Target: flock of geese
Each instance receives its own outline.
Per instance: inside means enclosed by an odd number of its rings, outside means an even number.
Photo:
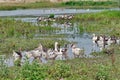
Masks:
[[[46,17],[40,16],[37,18],[37,22],[42,22],[40,21],[46,22],[59,20],[70,20],[74,18],[74,15],[69,15],[63,14],[65,15],[61,15],[56,17],[53,16],[53,17],[48,16],[50,17]]]
[[[41,58],[44,58],[46,60],[53,60],[51,61],[56,60],[67,60],[69,58],[68,55],[68,44],[65,44],[64,48],[60,48],[59,45],[59,43],[57,42],[55,42],[54,47],[54,49],[47,49],[43,48],[43,45],[41,44],[39,44],[39,46],[33,50],[27,51],[24,52],[26,57],[28,58],[28,59],[32,57],[35,59],[33,60],[37,59],[41,62],[40,63],[42,62]],[[79,48],[75,45],[77,44],[72,44],[71,47],[72,52],[75,58],[76,57],[80,57],[84,56],[84,49]],[[17,51],[14,51],[13,49],[13,54],[14,62],[18,60],[21,60],[23,56],[22,53],[22,51],[21,50]],[[18,64],[21,65],[21,63]]]
[[[68,52],[68,44],[66,44],[65,43],[64,48],[60,48],[59,44],[60,43],[56,42],[54,44],[54,49],[49,48],[49,49],[44,48],[42,44],[41,45],[40,43],[38,47],[34,49],[29,51],[25,51],[24,54],[25,52],[25,58],[26,56],[29,60],[32,56],[34,59],[34,60],[37,59],[40,61],[41,64],[42,60],[41,58],[44,58],[46,60],[53,60],[51,61],[58,60],[65,60],[69,59]],[[93,48],[97,46],[98,48],[99,46],[100,51],[103,51],[106,47],[107,51],[106,50],[107,54],[112,54],[113,51],[111,51],[112,49],[111,50],[109,46],[113,44],[120,44],[120,39],[115,37],[116,36],[110,36],[108,37],[104,35],[99,35],[93,34],[92,40],[93,44]],[[84,49],[80,48],[78,48],[76,44],[72,44],[70,45],[72,52],[72,53],[74,56],[74,58],[80,57],[84,57],[85,56]],[[21,60],[23,56],[22,54],[23,52],[22,53],[21,49],[18,51],[14,51],[13,49],[13,53],[14,61]],[[22,63],[18,64],[21,65],[21,64]]]
[[[36,48],[32,50],[28,51],[26,51],[24,52],[26,57],[29,59],[32,57],[35,59],[33,60],[38,59],[40,62],[41,64],[42,60],[41,58],[44,58],[46,60],[53,60],[51,61],[58,60],[65,60],[69,59],[68,52],[68,44],[66,44],[65,43],[64,48],[60,48],[59,44],[60,43],[56,42],[54,44],[54,49],[49,48],[49,49],[44,48],[42,44],[38,44],[40,45]],[[110,52],[112,52],[109,46],[113,44],[120,44],[120,39],[115,37],[116,36],[110,36],[108,37],[104,35],[99,35],[93,34],[92,40],[93,44],[93,48],[97,46],[98,48],[99,46],[100,51],[103,51],[105,48],[109,51],[106,51],[108,55],[109,54],[113,54]],[[71,47],[72,53],[74,56],[74,58],[79,57],[83,57],[85,56],[84,49],[80,48],[78,48],[76,44],[71,44]],[[13,53],[14,61],[21,60],[23,56],[22,53],[21,49],[18,51],[14,51],[13,49]],[[20,64],[21,66],[21,63]]]
[[[93,42],[93,50],[96,46],[96,44],[98,48],[99,46],[100,51],[103,51],[104,49],[108,49],[112,46],[110,45],[118,44],[119,46],[120,42],[120,39],[114,36],[110,36],[100,35],[93,34],[92,40]]]

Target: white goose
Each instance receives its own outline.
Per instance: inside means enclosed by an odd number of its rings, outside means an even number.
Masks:
[[[67,59],[69,58],[68,55],[68,46],[69,45],[65,44],[63,50],[62,48],[63,56],[66,60]]]
[[[57,56],[57,60],[63,60],[63,55],[62,48],[60,48],[59,52],[56,52]]]
[[[26,51],[25,53],[27,58],[28,58],[34,57],[34,61],[36,59],[40,59],[40,62],[42,62],[41,58],[42,56],[42,46],[43,45],[39,44],[39,47],[35,49],[30,51]]]
[[[58,47],[58,42],[55,42],[55,47],[54,52],[57,56],[56,59],[59,60],[63,60],[63,59],[64,54],[67,58],[66,50],[67,51],[66,49],[65,52],[62,48],[61,49],[59,45]]]
[[[98,38],[98,35],[97,37],[94,33],[92,38],[93,46],[93,50],[95,48],[96,42]]]
[[[98,41],[97,39],[97,44],[101,52],[105,47],[105,43],[104,39],[100,34]]]
[[[72,44],[71,46],[73,55],[75,56],[73,57],[78,57],[82,56],[83,58],[84,54],[84,49],[77,48],[75,44]]]
[[[37,48],[40,52],[41,50],[42,58],[43,58],[47,60],[55,60],[55,59],[57,56],[52,49],[47,49],[45,50],[41,44],[40,44],[38,48]],[[56,51],[58,50],[56,49],[55,49]],[[55,44],[57,45],[58,43]],[[57,47],[57,46],[56,46],[56,47]]]
[[[22,58],[22,56],[21,52],[18,52],[13,50],[13,54],[14,60],[15,61]]]

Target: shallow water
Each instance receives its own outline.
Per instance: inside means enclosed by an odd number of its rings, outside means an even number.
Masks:
[[[38,36],[43,36],[47,35],[48,36],[56,34],[57,35],[58,34],[62,34],[67,36],[63,39],[70,41],[71,42],[76,42],[78,47],[81,48],[83,48],[85,50],[85,54],[88,56],[90,56],[90,52],[91,53],[93,48],[92,43],[92,35],[87,33],[88,32],[82,32],[80,35],[80,30],[78,28],[78,24],[79,26],[80,22],[73,23],[72,25],[64,25],[64,23],[62,24],[54,22],[50,25],[54,27],[59,27],[63,29],[61,30],[57,31],[59,30],[53,31],[50,35],[49,33],[43,34],[35,34]],[[32,18],[34,17],[30,18],[30,17],[25,18],[27,17],[23,18],[14,18],[17,20],[21,20],[26,22],[30,22],[34,24],[38,25],[36,21],[36,17]],[[10,56],[7,60],[6,62],[9,66],[13,66],[14,65],[13,60],[14,59]],[[72,59],[73,57],[73,53],[72,55],[70,44],[69,47],[68,51],[69,55],[69,58]],[[99,51],[99,48],[97,47],[94,49],[97,51]],[[42,58],[43,62],[45,62],[45,63],[47,62],[43,59]],[[30,62],[32,62],[33,58],[32,59],[31,57]],[[25,61],[23,60],[22,60],[23,62]],[[63,38],[58,38],[61,39]],[[40,26],[40,23],[39,24]],[[44,37],[43,38],[44,40]],[[24,55],[24,52],[23,53]]]
[[[6,16],[10,16],[8,17],[15,16],[22,16],[17,18],[13,18],[16,20],[21,20],[25,22],[30,22],[36,25],[38,25],[37,22],[37,16],[44,15],[55,14],[55,16],[58,16],[64,14],[72,14],[81,13],[98,12],[103,10],[94,10],[86,9],[88,10],[78,9],[28,9],[26,10],[20,10],[4,11],[0,11],[0,15],[1,17]],[[65,38],[63,38],[71,42],[77,42],[77,46],[80,48],[83,48],[85,50],[85,54],[89,56],[92,51],[93,48],[92,43],[92,35],[87,33],[88,32],[82,32],[80,35],[80,30],[78,28],[78,24],[79,26],[80,22],[75,22],[74,24],[70,25],[65,25],[64,23],[62,24],[54,22],[55,23],[51,24],[51,26],[56,27],[60,27],[63,29],[59,31],[52,32],[52,34],[48,34],[46,33],[47,35],[58,34],[63,34],[68,36]],[[13,59],[10,55],[10,57],[6,59],[5,63],[9,65],[7,66],[12,66],[14,65],[13,60]],[[71,49],[69,46],[68,54],[69,52],[69,57],[72,58],[73,58],[72,51],[71,53]],[[94,49],[97,51],[99,51],[99,48],[97,47]],[[23,16],[30,16],[31,17],[23,17]],[[42,34],[43,37],[46,34]],[[30,59],[31,62],[34,59]],[[45,62],[44,59],[43,61]]]

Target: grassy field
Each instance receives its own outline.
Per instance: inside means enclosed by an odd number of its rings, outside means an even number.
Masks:
[[[7,3],[1,3],[0,6],[0,10],[13,10],[20,9],[24,9],[35,8],[33,9],[38,8],[83,8],[81,9],[90,8],[96,9],[107,8],[114,8],[119,7],[119,2],[115,1],[105,1],[101,2],[87,1],[79,1],[75,2],[73,1],[58,3],[53,3],[44,1],[42,2],[28,3],[9,3],[11,4]]]

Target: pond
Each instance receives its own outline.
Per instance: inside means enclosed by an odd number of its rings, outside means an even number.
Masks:
[[[55,14],[55,16],[57,16],[65,14],[71,14],[84,13],[99,12],[104,10],[94,10],[86,9],[88,10],[78,9],[58,9],[54,8],[52,9],[35,9],[21,10],[5,11],[0,11],[0,16],[3,17],[14,17],[15,20],[21,20],[25,22],[29,22],[34,24],[37,25],[41,25],[40,23],[38,24],[36,19],[37,19],[38,16],[43,16],[51,14]],[[77,42],[77,46],[80,48],[83,48],[85,50],[85,54],[90,57],[90,53],[91,53],[93,48],[92,45],[92,35],[87,33],[85,30],[85,29],[84,27],[84,32],[81,32],[78,27],[79,24],[81,24],[81,22],[76,22],[74,23],[66,22],[71,24],[60,23],[54,22],[50,25],[54,27],[58,27],[62,28],[62,29],[58,31],[59,30],[54,31],[50,34],[48,33],[39,35],[39,34],[37,35],[41,36],[48,35],[48,36],[53,34],[57,34],[55,35],[60,34],[67,35],[67,37],[63,38],[71,42]],[[13,66],[13,59],[14,58],[10,57],[5,61],[9,66]],[[72,58],[73,58],[72,51],[71,53],[71,49],[69,46],[68,54],[69,52],[69,57]],[[97,46],[95,50],[98,51],[99,51],[99,49]],[[115,9],[110,9],[113,10]]]

